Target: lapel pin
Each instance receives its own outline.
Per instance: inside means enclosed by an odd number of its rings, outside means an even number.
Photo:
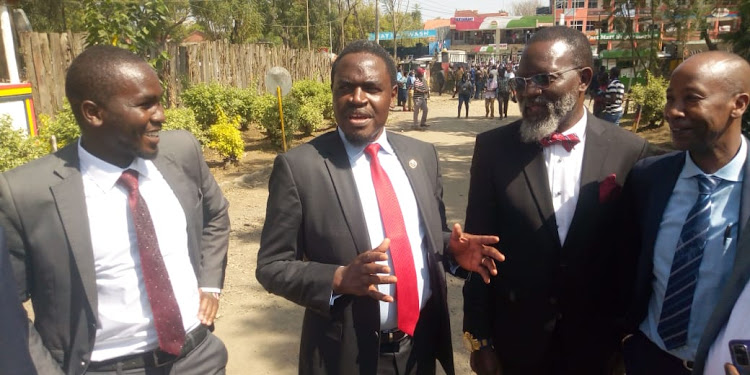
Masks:
[[[417,161],[413,159],[412,158],[409,162],[409,164],[410,168],[415,169],[417,166]]]

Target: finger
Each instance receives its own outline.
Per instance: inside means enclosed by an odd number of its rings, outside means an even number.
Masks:
[[[368,296],[376,300],[390,303],[394,302],[394,300],[392,296],[380,292],[373,286],[372,285],[368,291]]]
[[[358,256],[359,261],[364,264],[377,262],[382,261],[386,261],[388,258],[388,254],[379,251],[374,250],[368,251],[363,253]]]
[[[391,274],[391,270],[389,266],[376,263],[369,263],[362,265],[360,269],[363,274]]]
[[[482,266],[480,266],[475,272],[479,274],[482,278],[486,285],[490,283],[490,276],[486,267]]]
[[[396,276],[388,275],[370,275],[368,278],[368,284],[376,284],[374,285],[381,284],[394,284],[398,281]]]
[[[502,262],[506,260],[505,256],[500,251],[495,248],[491,246],[483,246],[482,253],[483,255],[491,258],[500,262]]]
[[[460,224],[456,223],[454,223],[454,225],[452,229],[452,232],[451,237],[455,240],[459,240],[463,235],[462,229]]]
[[[486,257],[484,257],[481,266],[484,266],[487,270],[490,275],[495,276],[497,275],[497,267],[495,263],[492,258]]]
[[[215,319],[218,308],[218,301],[212,298],[211,298],[208,306],[206,310],[205,316],[202,322],[202,324],[209,326],[212,325]]]
[[[488,245],[495,244],[499,242],[499,238],[498,236],[490,235],[482,235],[464,234],[464,238],[469,238],[473,241],[480,243],[484,245]]]
[[[389,238],[385,238],[378,247],[377,247],[371,251],[376,252],[378,252],[385,253],[388,249],[390,245],[390,240]]]
[[[206,294],[202,292],[198,292],[200,293],[200,301],[198,314],[198,318],[201,322],[205,319],[209,304],[208,298]]]

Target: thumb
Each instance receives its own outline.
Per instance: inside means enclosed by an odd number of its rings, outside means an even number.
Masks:
[[[376,247],[373,251],[385,253],[389,248],[390,244],[390,240],[389,238],[385,238],[378,247]]]

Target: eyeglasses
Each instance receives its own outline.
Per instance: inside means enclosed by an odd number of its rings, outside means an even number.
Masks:
[[[511,80],[511,84],[515,90],[522,91],[526,89],[527,81],[533,84],[540,89],[545,89],[549,87],[553,81],[563,74],[575,70],[579,70],[583,68],[576,67],[572,68],[550,73],[543,73],[537,74],[528,78],[524,77],[516,77]]]

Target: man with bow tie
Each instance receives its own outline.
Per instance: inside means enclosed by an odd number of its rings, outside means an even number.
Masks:
[[[618,290],[612,241],[608,238],[617,214],[619,189],[631,167],[648,152],[647,144],[643,139],[595,118],[583,105],[586,91],[593,75],[591,50],[586,36],[579,31],[564,27],[549,27],[536,32],[524,51],[516,77],[512,80],[523,118],[519,121],[481,134],[477,137],[471,170],[471,179],[466,217],[466,231],[499,235],[498,249],[506,255],[506,261],[498,264],[498,274],[488,285],[472,273],[464,285],[464,331],[471,348],[472,369],[479,374],[606,374],[619,345],[614,316],[618,309]]]

